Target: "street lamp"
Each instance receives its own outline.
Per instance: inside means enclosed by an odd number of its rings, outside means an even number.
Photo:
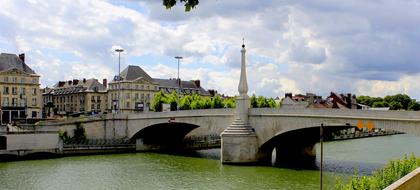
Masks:
[[[119,56],[118,59],[119,57],[118,62],[118,74],[119,72],[117,79],[118,82],[119,80],[118,85],[118,113],[120,113],[120,97],[121,85],[120,81],[121,83],[121,79],[120,64],[120,56],[121,52],[125,51],[121,48],[118,49],[115,49],[116,53],[117,51]]]
[[[175,56],[174,58],[178,60],[178,78],[176,79],[179,79],[179,69],[180,59],[184,59],[183,58],[182,56]]]
[[[181,56],[175,56],[174,58],[178,60],[178,76],[177,78],[178,86],[181,93],[181,81],[179,77],[179,69],[180,59],[184,58]]]

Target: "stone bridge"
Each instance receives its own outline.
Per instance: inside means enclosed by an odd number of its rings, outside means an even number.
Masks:
[[[241,62],[241,76],[238,87],[239,95],[236,99],[236,109],[221,109],[199,110],[154,113],[128,114],[111,114],[94,117],[45,122],[39,124],[38,130],[53,130],[58,128],[62,131],[66,131],[71,135],[77,123],[83,124],[88,138],[97,139],[111,139],[128,138],[136,140],[136,146],[138,150],[144,150],[168,147],[177,148],[185,137],[194,135],[201,136],[212,134],[220,134],[222,139],[221,148],[221,162],[233,164],[242,163],[265,162],[271,159],[271,152],[276,148],[278,162],[303,161],[313,159],[313,147],[320,137],[320,126],[323,126],[326,133],[347,128],[353,126],[361,125],[393,130],[420,135],[420,112],[402,111],[379,111],[357,110],[327,109],[260,109],[250,108],[250,101],[247,94],[248,88],[246,77],[245,58],[245,46],[243,45],[241,51],[242,55]]]
[[[369,124],[377,128],[388,129],[420,135],[420,112],[404,111],[386,111],[323,109],[286,109],[253,108],[249,110],[249,124],[256,137],[246,143],[245,150],[253,159],[243,160],[253,162],[268,161],[275,147],[277,151],[278,158],[282,161],[288,161],[292,159],[305,158],[302,154],[307,151],[311,152],[315,143],[319,141],[319,128],[322,124],[326,131],[334,131],[356,126],[361,123],[365,126]],[[179,145],[186,136],[205,136],[211,134],[221,134],[228,126],[234,122],[236,110],[232,109],[209,109],[207,110],[196,110],[134,114],[123,114],[105,115],[97,117],[90,117],[79,119],[71,119],[41,123],[37,130],[45,130],[49,131],[58,129],[62,131],[67,131],[71,136],[77,124],[82,124],[89,139],[117,139],[124,138],[137,139],[137,150],[147,150],[164,146],[170,146]],[[233,152],[237,151],[225,147],[225,151]],[[229,163],[229,159],[224,162]]]

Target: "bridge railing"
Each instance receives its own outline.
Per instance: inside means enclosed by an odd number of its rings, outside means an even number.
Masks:
[[[289,108],[285,109],[265,108],[252,108],[249,112],[250,116],[306,116],[311,116],[326,117],[330,116],[343,117],[347,117],[379,119],[387,119],[391,120],[394,119],[399,120],[403,119],[410,120],[420,120],[420,112],[416,111],[402,111],[386,110],[388,111],[380,110],[372,110],[350,109],[330,109],[324,108],[326,109],[320,108]]]

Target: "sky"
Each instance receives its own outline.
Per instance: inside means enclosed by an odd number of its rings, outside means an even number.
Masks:
[[[184,12],[184,7],[181,3],[167,11],[160,0],[102,0],[57,0],[53,1],[35,0],[0,0],[0,53],[25,53],[27,64],[41,76],[41,87],[53,86],[58,81],[84,78],[111,79],[118,74],[118,55],[114,50],[121,47],[125,50],[121,55],[121,70],[130,65],[138,65],[154,78],[177,78],[177,61],[173,56],[182,56],[180,67],[180,78],[184,80],[193,80],[200,79],[203,88],[216,90],[221,94],[236,96],[240,72],[240,49],[244,37],[246,48],[249,95],[253,94],[274,97],[283,97],[285,92],[302,93],[310,92],[325,96],[332,91],[360,95],[381,96],[403,93],[420,100],[420,46],[420,0],[266,0],[262,1],[252,0],[202,0],[199,5],[190,12]]]

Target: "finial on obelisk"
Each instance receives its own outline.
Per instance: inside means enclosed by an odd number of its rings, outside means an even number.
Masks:
[[[244,42],[244,38],[242,38],[242,43],[243,41],[242,46],[242,48],[245,48]]]

